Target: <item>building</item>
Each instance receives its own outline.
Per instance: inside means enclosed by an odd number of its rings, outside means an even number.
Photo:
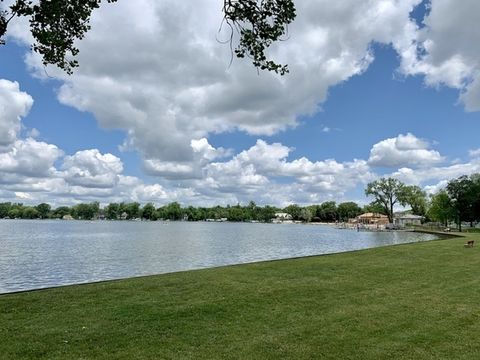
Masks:
[[[369,225],[385,225],[389,224],[389,221],[388,216],[382,214],[376,213],[365,213],[356,217],[356,223],[360,224]]]
[[[400,227],[410,226],[415,225],[421,225],[423,218],[424,217],[416,215],[408,214],[400,214],[394,216],[394,225]]]

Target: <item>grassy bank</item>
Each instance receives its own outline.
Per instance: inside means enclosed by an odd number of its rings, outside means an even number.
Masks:
[[[463,248],[464,238],[388,247],[342,254],[254,264],[172,274],[0,296],[0,358],[7,359],[231,359],[476,359],[480,356],[480,247]],[[479,234],[471,234],[468,239],[480,239]]]

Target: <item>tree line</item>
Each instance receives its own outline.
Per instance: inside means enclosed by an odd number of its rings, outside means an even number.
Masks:
[[[176,221],[180,220],[195,221],[218,220],[242,222],[251,221],[270,222],[275,218],[275,214],[281,212],[289,214],[294,221],[310,222],[314,221],[323,222],[348,221],[349,218],[355,217],[366,211],[382,211],[377,205],[368,205],[363,208],[353,202],[345,202],[337,205],[335,201],[328,201],[318,205],[312,205],[303,207],[295,204],[282,208],[266,205],[261,207],[251,200],[247,205],[243,205],[203,207],[195,207],[191,206],[183,207],[176,201],[163,206],[157,207],[152,203],[142,205],[138,202],[124,203],[111,203],[101,209],[99,202],[83,203],[72,206],[62,206],[54,208],[49,204],[43,203],[34,206],[8,202],[0,203],[0,218],[19,219],[55,219],[70,218],[82,220],[104,219],[109,220],[131,220],[138,219],[155,221],[156,220],[169,220]]]
[[[54,209],[50,204],[42,203],[34,206],[8,202],[0,203],[0,218],[21,219],[55,219],[70,218],[84,220],[102,219],[113,220],[131,220],[135,219],[148,220],[196,221],[217,220],[243,222],[252,221],[271,222],[280,211],[289,214],[294,221],[309,222],[345,222],[363,213],[369,212],[387,215],[390,222],[393,222],[394,208],[397,204],[409,209],[410,214],[423,216],[425,222],[437,222],[445,226],[452,222],[456,223],[461,231],[462,222],[469,222],[471,226],[480,220],[480,173],[468,176],[464,175],[450,181],[445,188],[429,196],[418,186],[409,186],[396,179],[390,178],[382,178],[366,185],[365,194],[374,200],[363,208],[354,202],[345,202],[338,204],[334,201],[328,201],[317,205],[301,206],[293,204],[283,208],[266,205],[262,207],[251,201],[246,205],[203,207],[183,206],[176,201],[156,208],[152,202],[142,205],[138,202],[124,203],[111,203],[101,209],[99,202],[83,203],[72,206],[61,206]]]

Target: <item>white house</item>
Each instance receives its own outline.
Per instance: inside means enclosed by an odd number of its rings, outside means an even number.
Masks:
[[[423,218],[422,216],[407,214],[402,214],[400,215],[396,215],[394,218],[394,225],[401,227],[409,226],[414,225],[421,225]]]

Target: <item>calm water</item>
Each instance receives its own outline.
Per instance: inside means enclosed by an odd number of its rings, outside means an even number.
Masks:
[[[221,223],[145,222],[105,222],[0,220],[0,293],[78,283],[162,273],[274,259],[340,252],[402,243],[433,240],[435,236],[427,234],[399,232],[358,232],[350,230],[338,230],[328,226]]]

